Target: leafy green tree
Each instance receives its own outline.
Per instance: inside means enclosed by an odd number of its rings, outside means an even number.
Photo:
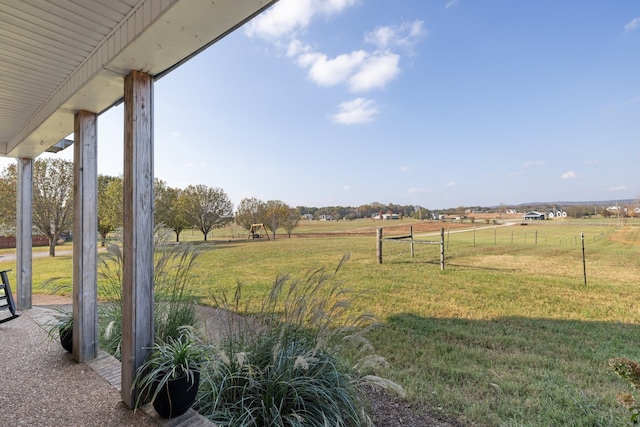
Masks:
[[[176,234],[176,242],[179,242],[180,233],[191,225],[188,219],[189,201],[187,193],[180,189],[167,186],[165,182],[160,180],[156,179],[154,185],[155,208],[154,217],[156,225],[161,224],[170,229]]]
[[[266,202],[265,208],[265,227],[272,232],[273,240],[276,240],[276,230],[286,222],[289,221],[291,208],[284,202],[277,200],[271,200]]]
[[[49,158],[42,160],[35,161],[33,167],[33,194],[32,198],[33,214],[33,227],[39,232],[47,236],[49,240],[49,256],[55,256],[55,246],[62,233],[71,229],[73,222],[73,163],[66,160]]]
[[[256,198],[243,198],[240,202],[236,211],[235,218],[236,223],[248,231],[250,230],[252,224],[263,223],[266,221],[266,204],[263,202]]]
[[[107,235],[122,226],[123,222],[123,185],[122,178],[104,175],[98,175],[98,199],[97,203],[98,213],[98,231],[102,240],[102,246],[106,246],[106,241]]]
[[[204,236],[206,242],[208,233],[215,228],[220,228],[232,221],[233,221],[233,204],[223,190],[219,188],[213,188],[202,185],[191,185],[184,190],[185,203],[187,210],[186,220],[200,230]]]
[[[6,229],[15,230],[16,212],[16,183],[17,169],[16,164],[10,164],[4,169],[0,175],[0,200],[3,200],[0,204],[0,224]]]

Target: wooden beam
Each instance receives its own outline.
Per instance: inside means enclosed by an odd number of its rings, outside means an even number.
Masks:
[[[17,307],[19,310],[30,309],[32,306],[32,200],[33,160],[29,158],[19,158],[17,161],[17,174],[16,239],[16,277]]]
[[[73,252],[73,316],[74,320],[73,335],[73,358],[79,362],[84,362],[96,358],[98,350],[97,279],[97,140],[97,114],[85,111],[78,111],[74,117],[74,216],[73,235],[74,239]]]
[[[153,246],[154,233],[153,166],[153,84],[152,77],[142,72],[132,71],[125,77],[124,96],[124,178],[123,182],[124,194],[123,261],[122,371],[122,381],[121,392],[124,403],[131,407],[136,404],[137,392],[132,386],[137,369],[144,361],[153,343],[153,308],[154,296],[153,275],[154,271]]]

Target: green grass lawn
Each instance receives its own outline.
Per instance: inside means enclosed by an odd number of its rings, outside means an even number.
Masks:
[[[564,222],[492,227],[477,223],[475,232],[445,233],[446,270],[439,270],[439,245],[416,244],[415,257],[411,259],[409,243],[384,242],[384,264],[377,264],[375,237],[301,238],[251,241],[231,240],[220,231],[206,244],[193,276],[193,289],[202,303],[210,303],[223,292],[232,293],[238,281],[242,283],[244,296],[261,298],[279,273],[302,277],[309,268],[334,268],[346,252],[352,257],[338,274],[346,288],[365,292],[354,308],[376,314],[384,325],[370,335],[377,352],[389,360],[389,367],[378,373],[403,385],[411,401],[424,405],[436,412],[483,426],[625,426],[628,412],[616,403],[616,393],[629,387],[606,366],[610,357],[627,357],[640,361],[638,288],[640,244],[640,226],[612,221],[605,225],[601,222]],[[71,283],[71,255],[54,258],[33,258],[34,292],[41,292],[40,286],[48,280]],[[365,227],[367,223],[342,221],[333,224],[341,230]],[[310,225],[309,232],[330,230],[326,224]],[[581,232],[584,236],[586,261],[583,265]],[[15,268],[15,263],[0,263],[0,268]],[[419,240],[434,240],[440,236],[420,236]],[[587,286],[583,281],[586,266]]]

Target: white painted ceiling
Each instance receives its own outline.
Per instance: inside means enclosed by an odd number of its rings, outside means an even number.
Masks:
[[[100,113],[123,100],[123,77],[132,70],[141,70],[158,78],[232,31],[278,0],[4,0],[0,0],[0,156],[33,158],[73,132],[73,115],[78,109]]]

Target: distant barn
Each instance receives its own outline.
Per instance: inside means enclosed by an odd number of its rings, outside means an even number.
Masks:
[[[530,211],[526,213],[525,212],[524,217],[523,217],[525,221],[536,220],[545,220],[545,215],[546,214],[535,211]]]

